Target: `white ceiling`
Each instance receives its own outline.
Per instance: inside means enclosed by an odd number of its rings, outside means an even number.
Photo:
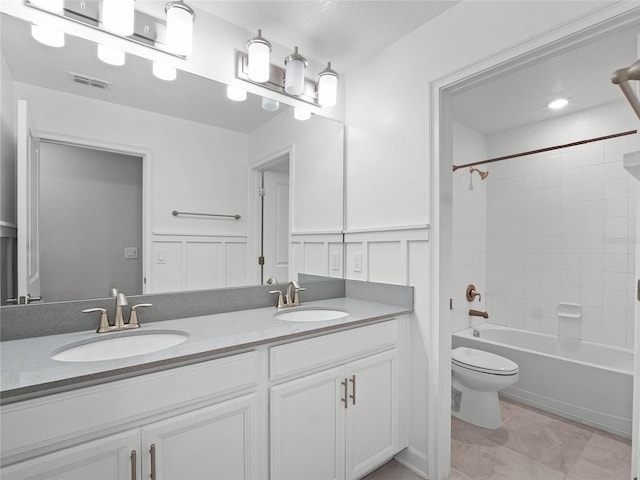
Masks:
[[[454,117],[459,121],[479,132],[486,135],[576,112],[603,104],[625,100],[618,88],[609,81],[614,70],[630,65],[638,58],[637,46],[640,22],[635,25],[612,33],[544,59],[522,67],[479,84],[473,85],[465,91],[456,94],[453,99]],[[556,111],[547,108],[549,101],[560,97],[567,98],[570,103],[564,109]]]

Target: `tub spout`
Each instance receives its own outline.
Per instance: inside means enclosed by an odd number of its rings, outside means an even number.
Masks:
[[[488,313],[485,311],[480,311],[472,309],[470,309],[469,312],[469,316],[477,316],[482,317],[486,319],[490,318],[489,317]]]

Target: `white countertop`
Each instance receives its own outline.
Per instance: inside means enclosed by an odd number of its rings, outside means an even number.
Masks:
[[[181,344],[152,353],[111,360],[88,362],[64,362],[53,360],[51,356],[70,344],[104,338],[119,333],[107,333],[97,334],[94,330],[0,342],[0,366],[1,370],[0,399],[3,404],[12,402],[164,369],[243,351],[259,345],[291,339],[301,336],[357,326],[411,312],[403,307],[376,303],[345,297],[306,303],[298,308],[319,307],[338,309],[348,312],[348,316],[340,319],[315,322],[295,322],[280,320],[273,316],[279,311],[272,307],[154,322],[145,322],[141,328],[127,332],[140,333],[147,331],[179,331],[188,333],[188,339]]]

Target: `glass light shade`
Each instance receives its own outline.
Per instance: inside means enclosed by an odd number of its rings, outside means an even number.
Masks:
[[[167,20],[166,30],[167,34],[167,46],[170,51],[180,55],[190,55],[192,52],[192,43],[194,14],[189,8],[181,2],[170,2],[167,6],[166,10]]]
[[[293,60],[286,63],[285,82],[285,92],[292,95],[299,95],[303,93],[304,87],[304,76],[305,66],[303,62],[299,60]]]
[[[59,13],[63,13],[64,0],[30,0],[30,4],[48,11]]]
[[[101,19],[103,28],[106,30],[121,36],[131,36],[134,32],[134,0],[103,0],[102,5],[102,14]]]
[[[318,103],[322,106],[333,106],[336,104],[337,96],[338,74],[331,69],[331,64],[329,61],[328,67],[319,74],[318,79]]]
[[[294,107],[294,115],[295,119],[300,120],[307,120],[311,117],[311,113],[310,111],[303,108],[298,107]]]
[[[271,111],[269,112],[277,111],[279,108],[279,102],[275,100],[266,97],[262,97],[262,109],[266,111]]]
[[[176,69],[172,66],[163,63],[157,62],[153,62],[153,74],[158,78],[163,80],[170,81],[175,80],[177,75]]]
[[[116,48],[109,46],[98,44],[97,54],[99,59],[104,62],[113,65],[120,66],[125,64],[125,52]]]
[[[32,37],[41,43],[53,47],[60,47],[64,46],[65,42],[65,37],[64,32],[57,30],[44,26],[33,24],[31,26],[31,31]]]
[[[253,81],[262,83],[269,80],[270,68],[270,47],[264,43],[258,42],[253,42],[248,47],[248,72],[249,78]]]
[[[227,85],[227,96],[230,100],[235,101],[242,101],[246,100],[247,96],[247,92],[240,87],[232,85]]]

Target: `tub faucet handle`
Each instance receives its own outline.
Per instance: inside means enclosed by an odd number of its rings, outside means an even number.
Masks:
[[[477,295],[479,301],[481,301],[481,295],[480,293],[476,291],[476,289],[475,285],[471,284],[470,283],[467,287],[466,292],[466,300],[472,303]]]

